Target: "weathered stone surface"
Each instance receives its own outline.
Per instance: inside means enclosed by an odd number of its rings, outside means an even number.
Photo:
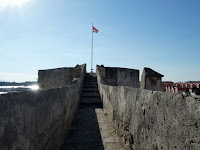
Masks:
[[[140,87],[139,86],[139,70],[123,68],[119,68],[109,67],[99,66],[97,65],[98,70],[99,68],[99,73],[100,73],[102,78],[102,82],[105,84],[116,86],[128,86],[136,88]]]
[[[141,78],[141,83],[140,88],[142,89],[146,89],[156,91],[160,91],[162,90],[161,85],[162,87],[162,77],[165,75],[162,75],[155,71],[150,68],[144,68],[143,71]]]
[[[30,91],[23,92],[17,93],[11,93],[4,95],[0,95],[0,150],[56,150],[63,143],[66,132],[70,129],[71,123],[77,110],[79,103],[82,85],[86,70],[86,65],[83,69],[79,78],[79,84],[76,84],[60,88],[51,89],[45,90],[40,90],[36,92]]]
[[[102,108],[102,103],[99,95],[97,87],[93,87],[93,89],[97,90],[96,92],[97,94],[94,98],[94,94],[95,93],[91,92],[91,88],[89,89],[84,87],[82,93],[80,101],[80,104],[78,112],[75,117],[71,128],[69,132],[66,136],[66,138],[65,143],[61,146],[60,150],[121,150],[123,149],[119,143],[117,136],[113,131],[113,130],[109,121]],[[96,81],[97,83],[96,77],[94,74],[90,75],[89,74],[85,76],[84,84],[90,84]],[[84,93],[88,93],[86,97]]]
[[[121,138],[124,144],[126,144],[129,149],[140,150],[140,149],[151,150],[172,150],[176,149],[181,150],[186,150],[190,149],[195,150],[200,150],[200,99],[191,97],[186,97],[182,95],[177,95],[173,94],[147,90],[128,87],[122,86],[112,86],[106,85],[101,83],[101,78],[99,75],[97,69],[97,75],[98,85],[100,93],[101,98],[103,102],[103,106],[109,118],[109,119],[117,133]]]
[[[38,83],[40,88],[43,89],[57,88],[73,84],[73,81],[76,82],[76,79],[80,78],[80,77],[82,73],[83,67],[84,69],[85,64],[83,65],[78,65],[75,67],[62,68],[58,68],[46,70],[39,70],[38,73]]]

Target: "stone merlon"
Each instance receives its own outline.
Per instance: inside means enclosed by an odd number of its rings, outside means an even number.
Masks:
[[[144,68],[143,71],[141,78],[141,83],[140,88],[142,89],[146,89],[156,91],[161,91],[162,89],[162,77],[163,77],[165,76],[155,71],[150,68]]]

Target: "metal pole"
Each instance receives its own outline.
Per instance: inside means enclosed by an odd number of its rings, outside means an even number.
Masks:
[[[92,42],[91,55],[91,73],[93,70],[93,21],[92,23]]]

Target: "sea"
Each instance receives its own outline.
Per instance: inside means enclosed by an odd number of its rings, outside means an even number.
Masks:
[[[34,90],[34,91],[39,89],[39,86],[37,85],[32,85],[28,86],[0,86],[0,94],[6,94],[12,92],[18,92],[23,91]]]

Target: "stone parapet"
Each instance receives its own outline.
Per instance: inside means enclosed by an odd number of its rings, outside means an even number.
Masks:
[[[161,150],[159,149],[168,150],[186,150],[190,149],[195,150],[200,150],[200,141],[199,143],[200,135],[200,102],[199,104],[200,98],[196,98],[189,96],[184,96],[180,94],[174,94],[135,88],[124,86],[115,86],[107,85],[103,83],[103,78],[99,73],[98,67],[97,70],[97,76],[98,86],[101,98],[103,102],[103,107],[114,129],[124,144],[128,149],[132,149],[137,150],[141,149],[150,150]]]
[[[103,65],[99,66],[95,67],[99,70],[98,71],[102,78],[102,82],[105,84],[116,86],[128,86],[136,88],[139,87],[139,70],[133,69],[122,68],[114,67],[104,67]]]
[[[0,150],[57,150],[64,141],[66,133],[70,128],[72,121],[77,110],[79,105],[80,98],[83,80],[86,72],[86,64],[81,67],[81,73],[79,77],[76,76],[77,82],[72,85],[65,86],[65,87],[49,89],[45,90],[34,91],[30,91],[15,93],[9,93],[4,95],[0,95]]]
[[[80,78],[81,74],[81,73],[83,69],[86,64],[82,64],[84,65],[78,65],[75,67],[69,67],[59,68],[44,70],[39,70],[38,73],[38,84],[40,88],[40,89],[44,89],[57,88],[73,84],[73,79],[76,78]]]

